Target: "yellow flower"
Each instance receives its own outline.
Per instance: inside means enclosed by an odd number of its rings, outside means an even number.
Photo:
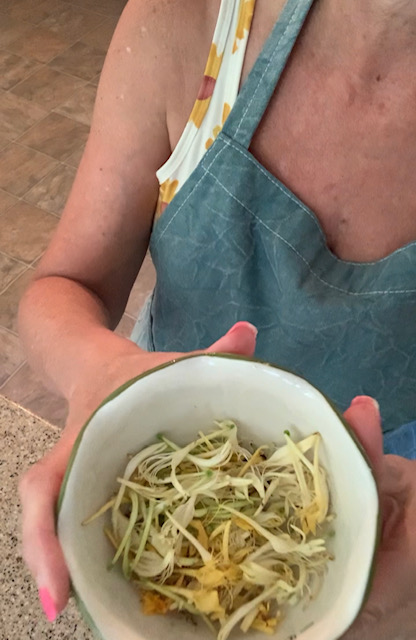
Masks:
[[[211,97],[204,99],[197,99],[195,103],[189,119],[195,126],[199,129],[207,112],[210,103]]]
[[[222,124],[220,125],[215,126],[213,130],[213,137],[208,139],[205,145],[206,149],[209,149],[217,137],[225,123],[228,117],[231,110],[229,103],[225,103],[223,108],[222,119]]]
[[[168,179],[160,185],[158,202],[156,209],[156,217],[159,217],[173,199],[176,194],[177,189],[179,184],[178,180],[174,180]]]
[[[243,40],[246,32],[250,30],[252,20],[254,12],[255,0],[241,0],[239,12],[238,25],[237,24],[236,36],[233,49],[233,54],[237,51],[239,42],[237,41]]]
[[[221,54],[218,53],[217,46],[215,43],[212,43],[208,59],[205,70],[204,75],[212,78],[217,79],[219,74],[223,58],[223,53]]]

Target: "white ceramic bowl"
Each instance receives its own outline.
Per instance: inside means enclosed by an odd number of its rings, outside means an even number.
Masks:
[[[322,462],[328,472],[333,510],[336,514],[335,535],[328,544],[334,556],[318,598],[305,608],[301,604],[287,609],[287,616],[275,635],[276,640],[336,640],[350,626],[360,611],[369,586],[377,543],[379,510],[377,490],[368,461],[339,414],[323,395],[306,381],[286,371],[264,363],[233,356],[203,355],[181,359],[145,374],[127,383],[108,398],[93,415],[78,438],[66,475],[60,497],[58,531],[79,606],[92,627],[103,640],[163,640],[167,637],[182,640],[212,640],[211,632],[201,621],[196,627],[180,615],[158,616],[143,616],[137,591],[123,579],[120,570],[106,571],[113,552],[103,533],[103,518],[86,527],[81,526],[82,521],[101,506],[115,490],[115,479],[125,468],[127,454],[136,452],[154,441],[155,435],[161,432],[182,444],[190,442],[201,429],[208,430],[215,419],[232,419],[238,424],[240,437],[259,443],[268,442],[283,443],[283,430],[290,429],[293,438],[299,438],[319,430],[323,437]],[[250,631],[243,636],[248,640],[265,640],[263,633]],[[229,640],[241,638],[244,633],[235,629]]]

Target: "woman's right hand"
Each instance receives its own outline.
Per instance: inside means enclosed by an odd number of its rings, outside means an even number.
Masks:
[[[89,373],[87,362],[85,373],[71,395],[69,403],[69,413],[66,426],[59,441],[45,456],[25,473],[20,482],[19,488],[23,511],[23,556],[37,584],[40,599],[46,615],[51,622],[66,606],[69,594],[69,577],[62,550],[56,535],[55,522],[55,509],[66,467],[75,441],[83,425],[102,400],[121,384],[145,371],[183,355],[179,353],[145,353],[129,341],[116,337],[120,345],[120,357],[114,357],[114,351],[109,355],[101,357],[100,366]],[[254,353],[257,330],[247,322],[239,322],[231,328],[229,332],[208,348],[206,352],[233,353],[250,356]]]

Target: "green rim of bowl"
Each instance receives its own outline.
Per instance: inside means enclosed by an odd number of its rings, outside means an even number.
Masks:
[[[380,498],[373,468],[368,455],[355,433],[336,406],[327,396],[308,380],[288,369],[260,359],[236,354],[227,354],[213,352],[187,355],[174,359],[150,369],[127,381],[117,388],[102,401],[83,426],[73,446],[62,483],[56,509],[56,521],[61,509],[69,477],[80,445],[86,430],[92,419],[100,409],[138,381],[156,372],[182,361],[197,358],[218,358],[238,360],[260,364],[292,375],[305,381],[321,395],[334,412],[352,440],[371,472],[378,496],[376,532],[370,568],[362,601],[357,613],[347,629],[342,632],[343,635],[353,624],[364,608],[370,594],[375,572],[375,561],[378,548],[381,540],[382,524],[380,505]],[[71,582],[71,588],[78,607],[85,621],[100,640],[105,640],[96,625],[85,604]]]

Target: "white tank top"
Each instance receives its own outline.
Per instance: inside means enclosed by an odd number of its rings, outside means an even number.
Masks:
[[[231,110],[238,95],[246,48],[256,0],[221,0],[220,10],[201,86],[190,117],[177,145],[168,160],[157,172],[160,188],[156,213],[156,217],[160,216],[198,164],[221,130]]]

